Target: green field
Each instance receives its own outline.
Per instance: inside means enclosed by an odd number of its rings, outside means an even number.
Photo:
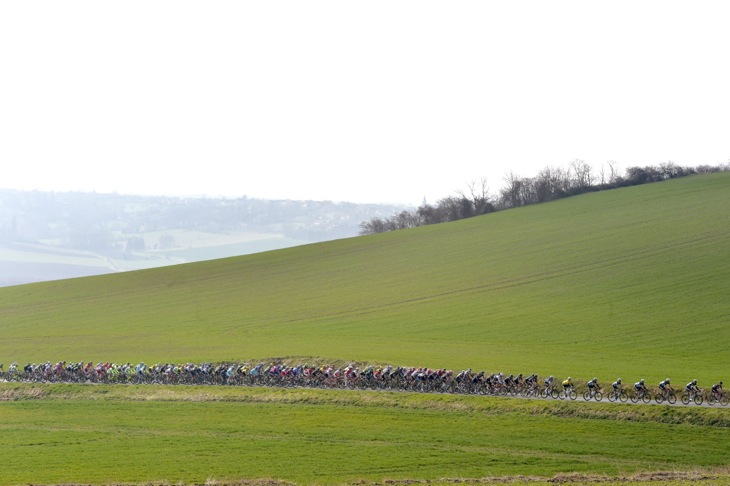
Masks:
[[[14,452],[5,456],[0,473],[0,484],[32,483],[140,483],[152,481],[201,484],[212,479],[220,482],[269,477],[303,484],[327,484],[417,479],[429,480],[533,475],[551,477],[564,472],[625,476],[644,471],[673,471],[722,468],[728,465],[730,415],[721,410],[551,402],[384,392],[328,391],[210,387],[39,386],[6,386],[5,397],[17,400],[0,403],[0,449]]]
[[[4,325],[0,353],[3,360],[213,361],[295,356],[417,366],[482,368],[490,371],[547,373],[585,377],[661,380],[667,375],[679,382],[697,377],[704,383],[722,378],[730,366],[730,211],[730,174],[724,173],[597,193],[441,225],[304,246],[248,256],[142,271],[0,289],[0,319]]]
[[[620,376],[628,383],[643,377],[651,384],[669,376],[676,385],[697,377],[703,387],[729,376],[730,358],[730,172],[595,193],[451,223],[201,263],[0,289],[0,362],[62,360],[174,362],[276,359],[372,363],[547,374],[585,379],[596,376],[605,384]],[[627,405],[543,402],[404,394],[298,391],[112,387],[44,388],[21,392],[13,385],[0,383],[0,444],[5,451],[26,447],[28,454],[12,454],[0,471],[0,484],[41,483],[196,482],[270,478],[321,484],[392,479],[478,478],[522,474],[544,477],[575,472],[613,476],[656,471],[724,471],[718,481],[726,483],[730,459],[729,410]],[[90,459],[63,460],[91,449]],[[286,398],[260,400],[260,396],[279,393]]]

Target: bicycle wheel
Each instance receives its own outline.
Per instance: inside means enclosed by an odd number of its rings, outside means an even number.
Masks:
[[[621,391],[619,394],[619,400],[624,403],[627,402],[628,398],[628,394],[624,391]]]
[[[646,404],[650,403],[651,401],[651,397],[649,393],[647,392],[648,393],[644,393],[642,397],[642,401]]]
[[[599,391],[597,391],[594,397],[597,402],[600,402],[602,400],[603,396],[601,392]]]
[[[696,405],[701,405],[703,402],[703,396],[700,394],[696,394],[693,400]]]
[[[575,400],[577,397],[577,393],[575,390],[571,389],[568,393],[568,395],[571,400]]]
[[[677,398],[676,394],[672,393],[670,393],[667,398],[668,403],[672,404],[676,403],[677,399]]]
[[[690,398],[688,394],[684,393],[681,397],[681,400],[684,405],[686,405],[690,403]]]
[[[611,392],[607,397],[610,402],[615,402],[618,398],[618,394],[615,392]]]
[[[639,401],[639,397],[635,394],[632,394],[630,398],[632,402],[633,403],[637,403]]]
[[[664,400],[664,396],[660,393],[659,393],[655,396],[655,400],[657,404],[661,404]]]
[[[723,394],[724,395],[721,395],[719,399],[719,403],[723,406],[727,406],[730,400],[728,399],[727,395]]]
[[[558,390],[554,389],[553,388],[550,392],[550,394],[551,398],[556,399],[558,398],[559,394]]]
[[[709,405],[714,405],[717,401],[716,396],[715,398],[714,394],[710,394],[707,399],[708,406]]]
[[[591,398],[590,392],[587,389],[585,392],[584,390],[583,396],[582,394],[584,400],[587,401],[589,401]]]

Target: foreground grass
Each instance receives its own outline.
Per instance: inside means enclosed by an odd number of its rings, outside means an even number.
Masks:
[[[45,385],[0,385],[0,448],[6,452],[0,472],[0,484],[44,484],[77,483],[98,484],[159,482],[178,483],[230,482],[270,478],[302,484],[326,484],[396,480],[437,480],[441,478],[478,478],[523,475],[547,478],[568,472],[612,477],[650,471],[692,471],[730,467],[730,414],[727,410],[605,404],[567,403],[399,393],[194,387]]]

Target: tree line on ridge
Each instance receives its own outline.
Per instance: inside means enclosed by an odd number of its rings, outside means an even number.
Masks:
[[[585,193],[644,184],[693,175],[726,171],[730,171],[730,162],[716,166],[704,165],[693,167],[680,166],[670,162],[654,166],[635,166],[627,168],[624,174],[620,174],[615,163],[610,162],[598,171],[582,160],[576,160],[566,168],[545,167],[535,177],[521,177],[511,172],[506,175],[503,186],[496,195],[490,195],[485,179],[468,184],[467,191],[462,190],[453,195],[441,199],[434,205],[424,202],[416,210],[404,210],[396,213],[389,217],[374,217],[360,223],[360,236],[458,220],[518,207],[545,202]]]

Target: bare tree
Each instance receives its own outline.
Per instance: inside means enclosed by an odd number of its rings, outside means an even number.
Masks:
[[[592,169],[590,165],[579,159],[577,159],[570,164],[574,175],[574,188],[582,190],[589,188],[593,185]]]
[[[523,179],[512,171],[506,174],[504,179],[505,185],[500,192],[500,202],[502,206],[507,208],[518,207],[522,205],[521,195],[522,191]]]
[[[457,194],[464,200],[469,201],[472,207],[472,211],[473,215],[477,215],[486,214],[495,210],[494,206],[492,202],[492,198],[489,194],[489,190],[486,178],[482,178],[478,181],[473,181],[467,184],[468,194],[461,190],[457,191]]]
[[[609,178],[608,183],[614,185],[618,183],[620,177],[618,173],[618,164],[612,160],[607,162],[609,169]]]

